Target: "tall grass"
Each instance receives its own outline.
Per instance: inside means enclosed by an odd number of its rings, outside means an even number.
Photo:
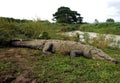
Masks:
[[[80,26],[80,30],[82,31],[93,32],[102,33],[109,34],[113,34],[120,35],[120,23],[118,22],[114,23],[110,22],[111,23],[104,23],[90,24],[84,24]]]
[[[75,24],[63,24],[55,23],[51,23],[47,21],[36,20],[32,21],[31,20],[27,20],[23,22],[18,23],[18,22],[7,21],[6,19],[0,19],[0,42],[1,44],[5,44],[11,40],[16,38],[29,39],[40,39],[40,37],[40,35],[43,34],[44,32],[47,33],[47,37],[45,34],[43,35],[44,37],[41,37],[41,38],[45,38],[46,36],[46,38],[50,39],[48,38],[57,39],[62,39],[67,40],[65,39],[71,40],[71,38],[68,38],[62,35],[58,34],[59,33],[69,31],[78,30],[94,32],[110,34],[118,34],[119,36],[120,32],[120,23],[105,23],[89,24],[81,24],[83,25]],[[88,34],[84,34],[85,39],[86,39],[85,41],[89,43],[88,41],[90,40],[88,36]],[[75,35],[77,36],[72,40],[79,41],[79,36]],[[98,40],[97,37],[96,39]]]
[[[40,38],[40,35],[44,33],[45,32],[46,32],[48,37],[51,38],[57,39],[61,39],[65,38],[61,35],[57,33],[59,33],[64,31],[68,31],[75,30],[78,28],[78,25],[71,24],[71,25],[66,24],[52,23],[51,23],[47,21],[36,20],[32,21],[31,20],[29,21],[30,20],[23,22],[19,23],[15,22],[10,22],[5,19],[1,19],[3,20],[0,20],[0,42],[1,44],[5,44],[11,40],[16,38],[29,39],[35,39]]]
[[[31,38],[34,39],[34,38],[38,38],[38,37],[41,33],[45,31],[49,33],[51,34],[49,35],[52,35],[56,33],[57,31],[57,27],[53,27],[55,26],[49,23],[46,23],[38,21],[32,21],[23,23],[19,23],[13,22],[2,21],[1,23],[0,21],[0,41],[2,44],[7,42],[15,38],[20,38],[27,39]]]

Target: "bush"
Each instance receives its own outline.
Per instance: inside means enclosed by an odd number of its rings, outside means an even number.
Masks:
[[[39,35],[39,39],[50,39],[50,37],[48,33],[49,32],[43,32]]]
[[[12,39],[16,37],[17,37],[20,32],[18,26],[16,24],[12,23],[10,24],[4,24],[0,26],[0,43],[3,44],[7,44],[7,42],[8,42]]]

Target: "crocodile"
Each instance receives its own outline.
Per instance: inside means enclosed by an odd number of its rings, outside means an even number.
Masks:
[[[90,45],[86,45],[79,42],[64,40],[48,40],[40,39],[36,39],[34,40],[15,40],[11,42],[11,44],[12,46],[23,47],[29,48],[42,50],[43,53],[47,54],[58,53],[68,55],[72,58],[74,58],[78,56],[83,56],[90,59],[95,59],[104,60],[112,62],[116,64],[118,63],[118,60],[113,58],[104,52],[100,49],[96,47]]]

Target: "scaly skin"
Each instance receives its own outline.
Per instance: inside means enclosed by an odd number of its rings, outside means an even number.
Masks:
[[[20,47],[24,47],[36,49],[39,49],[43,51],[43,53],[48,54],[54,53],[69,54],[71,58],[73,58],[77,56],[83,56],[87,58],[94,59],[106,60],[112,62],[117,63],[119,62],[115,59],[111,57],[101,50],[95,47],[89,45],[85,45],[78,42],[71,41],[57,40],[18,40],[16,41],[12,41],[11,45],[12,44],[14,46]]]

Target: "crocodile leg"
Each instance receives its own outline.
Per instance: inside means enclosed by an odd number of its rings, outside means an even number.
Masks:
[[[48,54],[52,54],[54,52],[53,49],[53,44],[51,43],[46,43],[43,48],[43,53]]]
[[[82,50],[71,50],[70,53],[70,58],[72,58],[72,59],[78,56],[83,56],[82,52],[80,51]]]

